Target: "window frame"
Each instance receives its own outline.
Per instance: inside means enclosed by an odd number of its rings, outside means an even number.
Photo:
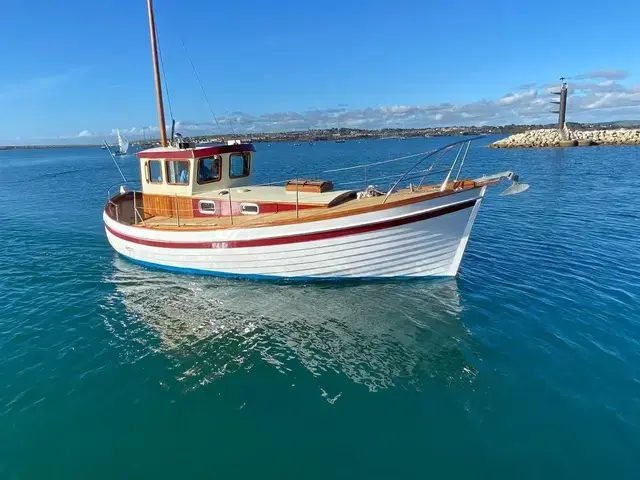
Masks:
[[[240,210],[241,214],[246,215],[257,215],[260,213],[260,209],[258,204],[254,203],[246,203],[244,202],[240,204]],[[246,207],[255,207],[256,211],[254,212],[248,211],[244,211],[245,206]]]
[[[208,215],[215,215],[217,214],[217,210],[216,203],[214,200],[208,199],[202,199],[198,201],[198,210],[201,214]],[[213,211],[207,210],[203,210],[202,207],[202,203],[206,203],[214,205],[213,206]]]
[[[251,172],[251,155],[247,152],[234,152],[229,155],[229,179],[244,178],[250,176]],[[232,160],[234,156],[241,156],[243,159],[243,174],[239,175],[232,175]],[[247,174],[244,173],[244,167],[245,163],[247,166]]]
[[[149,159],[146,161],[147,179],[147,183],[154,184],[163,184],[164,182],[164,177],[162,165],[162,160],[158,159]],[[151,171],[151,162],[158,162],[160,166],[160,174],[162,179],[159,181],[154,181],[153,178]]]
[[[218,155],[212,155],[214,156],[203,157],[199,158],[197,162],[197,175],[196,180],[198,185],[205,185],[211,183],[219,182],[222,177],[222,158]],[[200,162],[204,160],[208,160],[211,159],[216,159],[218,166],[218,174],[217,179],[204,181],[205,182],[200,182]]]
[[[165,182],[169,185],[182,186],[190,186],[190,174],[191,176],[190,168],[190,164],[189,160],[177,159],[165,159],[165,170],[167,182]],[[187,183],[175,182],[170,182],[169,165],[172,162],[187,163]]]

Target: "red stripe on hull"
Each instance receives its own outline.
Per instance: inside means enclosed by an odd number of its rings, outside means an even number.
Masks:
[[[198,197],[192,199],[192,206],[193,216],[197,218],[210,217],[230,217],[230,208],[228,200],[223,200],[208,198],[202,198]],[[231,206],[234,216],[238,216],[242,215],[241,208],[241,204],[253,204],[258,206],[260,214],[272,214],[287,211],[295,211],[297,205],[289,203],[263,203],[255,201],[246,201],[240,202],[232,201]],[[204,201],[215,202],[217,215],[211,215],[203,213],[199,210],[199,201]],[[325,207],[309,204],[298,204],[298,209],[321,208]]]
[[[444,207],[407,217],[358,226],[313,233],[251,240],[238,240],[226,242],[171,242],[142,239],[134,237],[115,231],[107,225],[104,226],[111,234],[126,241],[147,246],[177,249],[209,249],[240,248],[272,246],[320,240],[335,238],[350,235],[366,233],[400,226],[433,218],[471,208],[475,205],[478,199],[473,199],[454,205]]]

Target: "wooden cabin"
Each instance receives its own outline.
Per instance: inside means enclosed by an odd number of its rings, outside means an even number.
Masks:
[[[334,191],[332,182],[312,180],[292,180],[284,185],[253,185],[253,176],[255,147],[251,144],[239,144],[199,147],[184,144],[179,146],[161,147],[150,149],[137,153],[141,177],[142,195],[137,197],[139,220],[162,222],[194,223],[186,220],[201,218],[197,223],[202,224],[209,218],[270,214],[293,210],[330,207],[355,196],[355,191]]]

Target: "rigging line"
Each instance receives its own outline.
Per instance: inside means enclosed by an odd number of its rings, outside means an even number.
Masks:
[[[157,33],[157,26],[156,28],[156,41],[158,45],[158,48],[162,73],[162,76],[164,81],[165,89],[169,111],[172,121],[175,118],[173,114],[172,107],[167,79],[165,71],[161,45],[160,42],[159,36]]]
[[[334,169],[326,170],[319,173],[331,173],[362,168],[375,166],[379,165],[398,161],[419,156],[435,153],[435,151],[427,151],[395,158],[391,158],[387,160],[380,161],[366,164],[361,164],[353,166]],[[391,152],[388,152],[389,157]]]
[[[122,171],[119,166],[116,159],[111,150],[106,140],[103,140],[103,144],[104,144],[114,163],[125,183],[127,183],[128,182]]]
[[[216,126],[222,135],[222,130],[217,119],[215,114],[212,108],[205,90],[203,86],[194,64],[189,54],[184,41],[180,35],[180,40],[184,50],[187,58],[193,70],[194,74],[201,89],[208,107],[215,122]],[[235,136],[235,131],[232,126],[232,131]]]

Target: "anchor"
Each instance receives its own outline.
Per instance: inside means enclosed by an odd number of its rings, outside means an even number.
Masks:
[[[482,177],[475,179],[475,182],[486,183],[492,183],[496,184],[503,180],[509,180],[513,183],[509,187],[500,194],[502,196],[515,195],[523,192],[529,189],[530,185],[525,183],[520,183],[520,177],[512,171],[507,171],[496,174]]]

